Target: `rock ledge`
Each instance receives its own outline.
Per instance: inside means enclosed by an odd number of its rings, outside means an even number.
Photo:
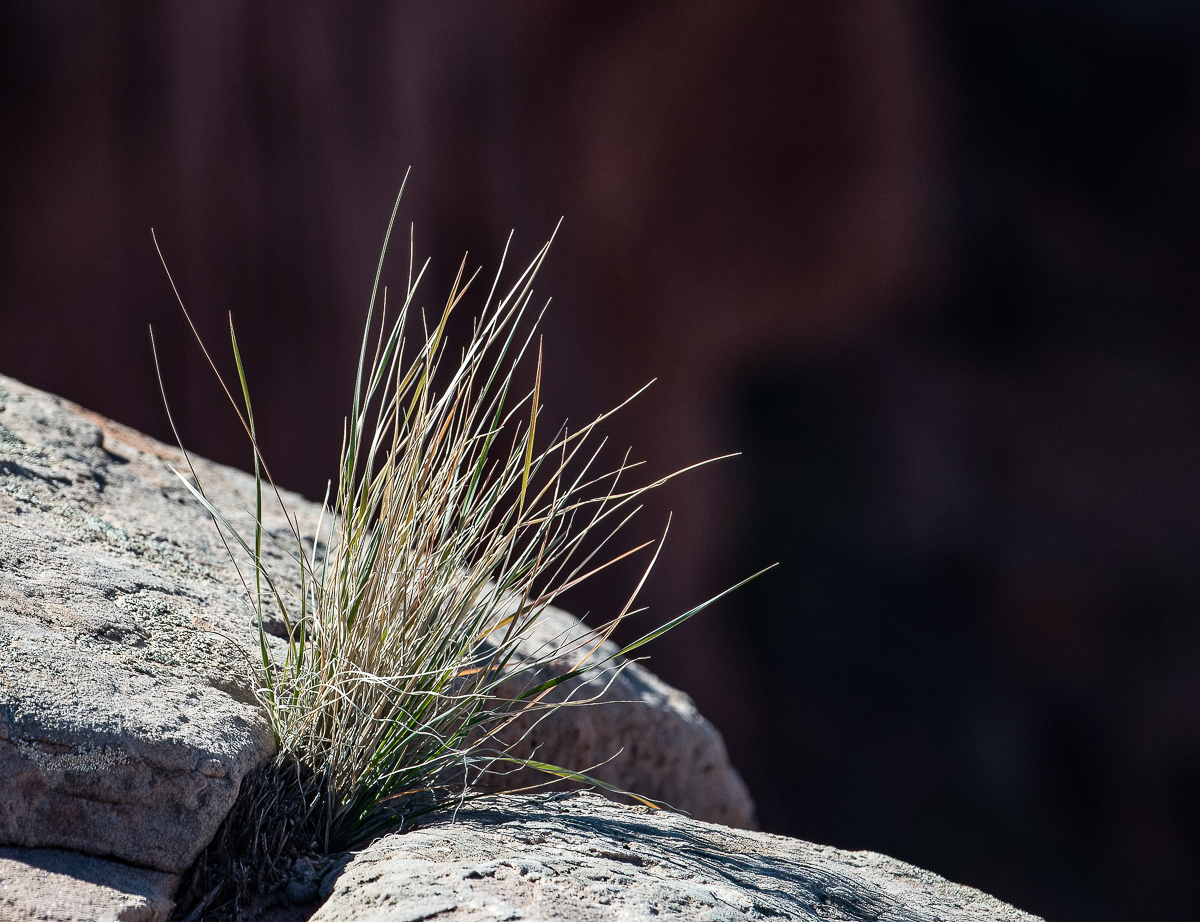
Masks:
[[[737,922],[783,918],[819,922],[1037,922],[1036,918],[971,888],[951,883],[940,876],[872,852],[849,852],[779,836],[704,823],[671,813],[619,806],[593,794],[577,793],[530,797],[498,796],[411,832],[387,836],[352,857],[341,872],[331,872],[321,887],[330,897],[310,922],[395,922],[433,918],[441,922],[523,919],[529,922],[627,920]]]

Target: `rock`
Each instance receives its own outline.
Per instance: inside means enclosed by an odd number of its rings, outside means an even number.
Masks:
[[[247,773],[271,758],[273,740],[252,692],[260,641],[235,568],[206,513],[169,469],[185,463],[177,451],[63,401],[0,376],[0,688],[0,847],[0,876],[0,918],[157,920],[167,917],[178,881],[228,812]],[[572,769],[590,769],[604,780],[727,826],[644,808],[627,808],[585,793],[493,798],[404,835],[391,835],[338,864],[298,860],[282,895],[296,908],[329,895],[316,920],[539,918],[729,918],[886,919],[896,922],[1032,919],[989,897],[877,854],[846,852],[732,827],[753,824],[753,805],[716,732],[684,696],[635,663],[616,673],[602,668],[554,690],[559,698],[601,697],[600,706],[565,708],[540,723],[516,722],[507,732],[525,754]],[[576,666],[573,643],[588,630],[569,614],[550,608],[521,650],[556,654],[539,679]],[[249,530],[254,481],[244,473],[194,458],[201,484],[216,504]],[[286,493],[302,530],[315,523],[318,506]],[[273,505],[265,510],[268,533],[287,545],[288,524]],[[266,624],[268,648],[282,650],[282,625]],[[272,918],[301,918],[309,909],[281,907]],[[523,772],[505,778],[507,786],[540,780]],[[267,551],[282,566],[283,552]]]
[[[289,903],[297,905],[311,904],[318,899],[322,877],[317,866],[310,858],[300,858],[294,864],[292,875],[285,888],[285,895]]]
[[[0,377],[0,649],[0,777],[0,844],[61,847],[175,873],[185,870],[211,837],[237,796],[241,778],[272,755],[273,739],[253,697],[250,667],[258,642],[238,590],[239,579],[207,516],[167,466],[183,464],[179,452],[49,395]],[[246,508],[253,494],[249,476],[197,460],[204,487],[225,507]]]
[[[97,922],[101,920],[121,922],[167,922],[175,906],[172,898],[179,880],[178,876],[137,868],[111,861],[53,849],[0,848],[0,919],[10,922],[27,919],[50,920],[57,922]]]
[[[185,465],[179,451],[57,398],[0,376],[0,650],[0,790],[0,845],[66,848],[173,873],[184,871],[212,836],[233,802],[244,774],[267,761],[274,749],[268,727],[253,699],[252,666],[258,655],[258,637],[235,569],[208,516],[169,468]],[[603,707],[566,709],[533,730],[525,742],[539,759],[582,770],[614,757],[595,774],[624,788],[666,801],[699,817],[737,825],[753,823],[753,807],[743,783],[729,764],[720,736],[685,697],[632,664],[605,693]],[[249,510],[253,503],[253,479],[241,472],[193,457],[200,483],[221,510]],[[559,644],[585,630],[576,619],[552,609],[531,645]],[[287,492],[284,499],[306,527],[315,522],[319,506]],[[267,529],[286,546],[287,524],[272,502],[265,507]],[[278,626],[267,624],[269,645],[281,649]],[[242,529],[251,530],[249,513],[233,514]],[[508,786],[526,783],[524,774],[505,779]],[[272,552],[277,567],[286,563],[281,552]]]
[[[353,857],[330,887],[331,895],[310,922],[395,922],[436,917],[439,922],[515,919],[538,920],[759,920],[784,918],[817,922],[879,920],[890,922],[1036,922],[1036,918],[971,888],[954,884],[929,872],[871,852],[851,852],[759,832],[736,830],[662,811],[619,806],[589,793],[527,797],[500,795],[409,833],[386,836]]]
[[[755,807],[741,776],[731,767],[721,734],[698,712],[690,697],[666,684],[639,663],[629,663],[617,674],[594,668],[579,679],[557,686],[547,697],[546,701],[579,700],[608,685],[600,704],[565,708],[548,714],[531,713],[517,719],[499,736],[512,744],[515,755],[579,771],[597,765],[589,774],[621,789],[665,803],[698,819],[741,828],[756,828]],[[530,686],[574,669],[582,655],[575,643],[589,632],[576,618],[553,606],[545,610],[519,650],[527,656],[542,655],[555,648],[576,651],[559,657],[527,681]],[[490,784],[493,790],[515,790],[546,781],[547,776],[532,769],[522,769]],[[606,641],[589,661],[600,662],[617,650],[614,644]]]

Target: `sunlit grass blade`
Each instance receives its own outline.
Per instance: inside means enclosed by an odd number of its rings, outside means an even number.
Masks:
[[[544,363],[539,312],[530,311],[532,285],[550,244],[506,288],[498,270],[456,363],[447,356],[451,319],[476,280],[461,264],[441,311],[428,324],[414,302],[425,268],[415,272],[413,235],[404,301],[390,318],[382,278],[387,243],[398,213],[393,209],[372,289],[340,459],[314,534],[306,536],[261,456],[244,359],[231,323],[230,337],[242,400],[221,382],[250,439],[254,460],[253,534],[239,534],[231,512],[217,509],[196,481],[175,473],[255,571],[243,583],[258,624],[262,662],[259,695],[280,749],[270,776],[305,793],[302,799],[280,794],[280,803],[305,803],[305,826],[325,849],[348,848],[432,810],[478,796],[480,780],[509,766],[538,770],[552,780],[590,785],[658,806],[577,769],[517,757],[505,732],[526,714],[537,723],[555,709],[597,701],[631,655],[749,581],[745,580],[618,649],[605,643],[634,607],[663,542],[657,546],[623,607],[591,634],[540,647],[532,641],[543,611],[567,590],[647,547],[609,549],[649,491],[678,474],[632,488],[624,485],[635,465],[625,455],[614,469],[597,474],[604,444],[595,434],[615,409],[576,429],[541,434]],[[264,487],[274,493],[295,547],[285,547],[264,523]],[[283,620],[286,636],[283,648],[268,642],[264,627],[271,609]],[[278,572],[264,548],[264,535],[280,546],[286,566]],[[564,656],[573,658],[573,669],[551,668]]]

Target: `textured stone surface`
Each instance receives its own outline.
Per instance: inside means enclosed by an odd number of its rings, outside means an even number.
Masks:
[[[179,876],[137,868],[111,861],[53,849],[0,848],[0,921],[9,922],[20,920],[53,920],[57,922],[166,922],[175,906],[172,899]]]
[[[268,758],[273,746],[266,724],[253,704],[248,666],[258,641],[237,591],[238,579],[209,519],[166,465],[181,463],[176,451],[45,394],[0,377],[0,650],[0,844],[64,847],[175,873],[186,869],[230,808],[244,774]],[[205,487],[227,506],[246,506],[249,477],[198,461]]]
[[[698,712],[690,697],[666,684],[638,663],[629,663],[618,673],[595,668],[579,679],[556,687],[547,697],[548,701],[579,700],[606,686],[601,704],[564,708],[548,714],[531,714],[515,720],[500,736],[514,743],[513,754],[580,771],[596,765],[589,774],[622,789],[663,802],[696,818],[741,828],[756,827],[754,804],[740,775],[731,767],[721,734]],[[583,651],[575,643],[587,632],[577,619],[559,609],[547,608],[520,649],[524,654],[541,656],[554,647],[572,653],[559,656],[529,681],[530,686],[575,668]],[[504,789],[513,790],[546,781],[546,776],[528,768],[502,778]],[[617,648],[607,641],[588,661],[601,662]]]
[[[250,665],[258,655],[258,637],[241,596],[238,576],[207,515],[167,466],[183,464],[178,451],[64,401],[0,376],[0,651],[0,844],[67,848],[171,872],[182,872],[208,840],[234,800],[242,776],[270,756],[272,741],[251,695]],[[741,826],[753,823],[753,808],[742,781],[730,766],[720,736],[682,695],[634,664],[610,687],[600,708],[568,708],[534,729],[525,742],[542,760],[581,770],[611,758],[596,774],[624,788],[658,798],[703,818]],[[244,473],[194,458],[203,487],[223,511],[250,508],[253,480]],[[562,642],[582,629],[574,617],[551,610],[530,646]],[[292,494],[286,498],[303,523],[315,521],[317,507]],[[283,538],[285,520],[268,505],[268,529]],[[528,780],[514,775],[508,787]]]
[[[875,853],[843,851],[783,837],[703,823],[675,814],[623,807],[587,793],[533,797],[503,796],[414,831],[382,838],[326,877],[321,890],[331,895],[310,922],[410,922],[435,917],[440,922],[482,922],[486,920],[683,920],[754,920],[782,918],[815,922],[1036,922],[1035,918],[971,888],[954,884],[936,875]]]
[[[241,599],[239,576],[206,515],[168,468],[182,463],[177,451],[72,405],[0,376],[0,793],[0,845],[27,846],[0,852],[0,918],[156,920],[167,915],[177,878],[208,840],[234,800],[243,776],[271,755],[271,738],[250,689],[259,636]],[[588,793],[502,798],[407,834],[385,838],[321,881],[319,920],[627,918],[728,919],[777,917],[829,920],[877,919],[898,922],[1032,919],[984,895],[876,854],[851,853],[641,808],[623,808]],[[517,724],[509,730],[531,756],[568,767],[584,769],[617,755],[593,772],[606,780],[724,824],[751,825],[753,806],[716,733],[686,698],[636,664],[619,673],[594,672],[589,686],[565,685],[554,693],[579,699],[603,688],[604,705],[565,709],[537,725]],[[247,509],[252,501],[252,480],[243,473],[195,459],[202,484],[222,510]],[[570,615],[551,609],[524,650],[569,648],[585,629]],[[289,495],[302,527],[315,520],[316,506]],[[268,528],[278,536],[287,528],[280,514],[268,509]],[[578,654],[563,652],[549,670],[573,668]],[[509,786],[540,779],[515,774]]]

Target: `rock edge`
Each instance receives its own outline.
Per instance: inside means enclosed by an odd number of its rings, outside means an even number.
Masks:
[[[531,796],[500,795],[410,832],[385,837],[350,858],[343,869],[329,873],[320,889],[329,897],[310,922],[392,922],[436,917],[439,922],[521,919],[531,922],[570,919],[580,922],[701,920],[727,922],[786,918],[814,922],[1042,922],[979,891],[890,858],[867,851],[851,852],[760,832],[737,830],[662,811],[624,807],[589,793]]]

